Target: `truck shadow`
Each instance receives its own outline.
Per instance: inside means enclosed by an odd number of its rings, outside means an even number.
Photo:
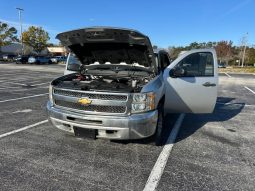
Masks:
[[[209,114],[186,114],[186,115],[182,124],[179,132],[176,138],[175,142],[178,142],[183,140],[187,138],[193,134],[199,129],[209,122],[222,122],[227,121],[238,115],[243,109],[245,105],[245,103],[241,103],[233,102],[236,98],[224,97],[219,97],[218,96],[216,105],[214,110],[213,113]],[[167,127],[165,134],[169,135],[172,129],[168,128]],[[230,127],[226,129],[231,132],[235,132],[236,130]],[[164,140],[164,143],[167,144],[167,136]],[[166,119],[166,123],[168,123],[168,119]]]
[[[232,102],[236,99],[235,98],[225,97],[219,97],[218,96],[216,105],[214,110],[213,113],[209,114],[186,114],[177,136],[175,142],[178,142],[183,140],[187,138],[193,134],[199,129],[203,127],[206,123],[211,122],[221,122],[226,121],[234,117],[240,113],[244,107],[246,103],[234,103]],[[169,144],[167,140],[180,114],[168,114],[165,119],[166,127],[164,130],[164,135],[162,143],[164,143],[161,145]],[[125,144],[133,143],[140,144],[153,144],[154,139],[152,137],[140,140],[117,141],[112,141],[115,142]],[[228,128],[227,130],[231,132],[235,132],[235,130],[233,129]]]

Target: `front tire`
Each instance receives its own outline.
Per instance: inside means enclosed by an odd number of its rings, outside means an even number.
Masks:
[[[158,118],[156,130],[154,137],[155,135],[155,145],[158,146],[162,146],[163,142],[163,134],[165,125],[164,116],[164,109],[163,105],[161,105],[158,110]]]

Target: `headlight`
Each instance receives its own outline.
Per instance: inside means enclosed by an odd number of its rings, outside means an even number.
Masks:
[[[140,111],[145,110],[146,106],[143,102],[142,104],[132,104],[132,110],[135,111]]]
[[[134,94],[133,97],[133,102],[142,102],[146,101],[147,95],[145,94]]]
[[[147,111],[154,110],[155,108],[155,93],[151,92],[147,93],[139,93],[133,94],[133,99],[131,107],[131,112],[134,113],[146,112]]]
[[[52,104],[53,102],[53,95],[52,97],[53,92],[53,88],[51,84],[49,86],[49,99]]]

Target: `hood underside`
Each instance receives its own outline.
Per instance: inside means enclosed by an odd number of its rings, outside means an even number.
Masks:
[[[124,63],[125,64],[134,64],[134,63],[150,68],[154,71],[156,71],[156,65],[152,47],[149,38],[141,33],[133,30],[113,28],[96,27],[94,28],[87,28],[76,30],[71,31],[58,34],[56,38],[58,38],[64,46],[68,47],[78,58],[83,65],[88,65],[96,63],[103,64],[107,63],[114,64]]]

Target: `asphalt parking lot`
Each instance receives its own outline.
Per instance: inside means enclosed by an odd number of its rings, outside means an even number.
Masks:
[[[63,74],[64,66],[58,65],[32,66],[28,65],[0,64],[0,179],[0,190],[136,190],[140,191],[156,183],[148,181],[157,173],[163,174],[156,181],[157,190],[255,190],[255,75],[227,74],[221,74],[217,104],[214,113],[200,115],[186,114],[181,122],[175,142],[167,142],[166,146],[156,147],[148,141],[128,142],[113,142],[99,139],[94,141],[75,137],[67,134],[53,127],[47,122],[46,103],[48,96],[48,85],[51,80]],[[168,130],[164,139],[168,140],[172,130],[180,116],[176,115],[167,115],[167,122]],[[169,157],[162,158],[166,165],[160,168],[156,164],[164,164],[157,159],[169,148]]]

